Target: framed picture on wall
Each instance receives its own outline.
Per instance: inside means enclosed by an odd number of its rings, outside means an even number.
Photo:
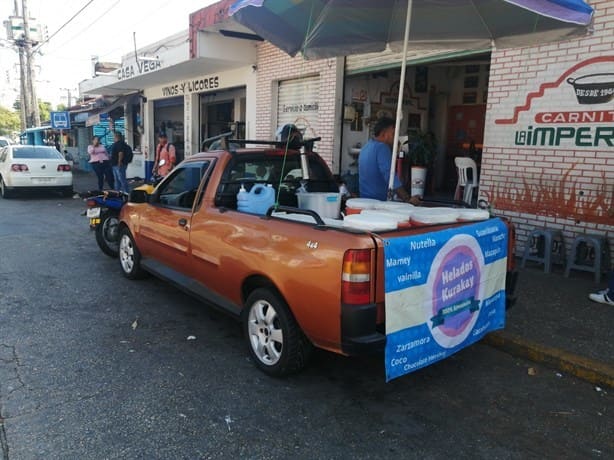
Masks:
[[[414,89],[415,93],[426,93],[428,89],[428,67],[424,66],[417,66],[415,69],[415,76]]]
[[[463,95],[463,104],[476,104],[477,102],[477,92],[473,91],[469,91],[471,92],[464,92]]]
[[[473,88],[477,88],[479,84],[479,78],[476,74],[471,76],[466,76],[464,79],[464,88],[469,88],[469,89]]]
[[[421,127],[421,114],[417,113],[410,113],[408,116],[408,128],[410,129],[414,128],[415,129],[420,129]]]

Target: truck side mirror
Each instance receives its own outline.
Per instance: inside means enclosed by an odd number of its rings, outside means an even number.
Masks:
[[[149,202],[149,196],[146,191],[142,190],[134,189],[136,190],[132,190],[130,194],[129,201],[133,203],[145,203]]]

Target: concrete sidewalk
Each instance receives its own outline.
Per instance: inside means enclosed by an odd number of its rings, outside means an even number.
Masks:
[[[614,334],[610,326],[614,323],[614,307],[592,302],[588,299],[588,294],[606,286],[605,276],[601,286],[594,285],[592,273],[573,271],[568,279],[563,276],[563,267],[555,265],[552,274],[545,274],[541,265],[527,263],[527,268],[520,270],[517,288],[518,299],[515,306],[508,311],[505,329],[488,335],[485,342],[511,354],[538,362],[599,385],[614,387]],[[80,171],[74,174],[74,188],[77,193],[98,188],[95,174]]]
[[[563,266],[555,266],[552,274],[544,274],[542,265],[535,264],[531,268],[527,263],[527,268],[521,269],[517,286],[518,298],[517,304],[508,311],[506,327],[503,331],[496,332],[488,335],[486,342],[512,354],[530,359],[599,385],[614,387],[614,337],[611,326],[614,321],[614,307],[593,302],[588,299],[588,294],[606,286],[605,276],[600,286],[595,284],[591,273],[572,271],[569,278],[563,277]]]

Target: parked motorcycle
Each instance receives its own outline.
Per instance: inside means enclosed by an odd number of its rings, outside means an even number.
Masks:
[[[122,206],[129,201],[129,194],[120,191],[112,190],[106,191],[91,191],[86,193],[84,197],[86,201],[87,210],[85,214],[89,220],[90,229],[95,231],[96,241],[103,253],[111,257],[118,257],[119,253],[119,216]],[[142,190],[148,195],[152,193],[155,187],[163,178],[158,175],[153,175],[151,180],[135,188],[134,190]]]
[[[111,257],[117,257],[119,253],[119,214],[122,207],[128,200],[128,194],[120,191],[111,190],[102,192],[91,192],[94,193],[86,198],[86,215],[89,220],[90,229],[95,231],[96,241],[102,252]]]

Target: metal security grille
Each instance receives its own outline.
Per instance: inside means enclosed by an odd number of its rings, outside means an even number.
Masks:
[[[319,98],[320,76],[313,76],[311,77],[281,81],[279,82],[278,91],[277,126],[280,127],[288,123],[293,123],[302,131],[304,136],[310,138],[318,136],[319,122]]]

